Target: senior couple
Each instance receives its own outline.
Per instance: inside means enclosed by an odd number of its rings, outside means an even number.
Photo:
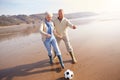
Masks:
[[[52,21],[52,15],[53,17],[52,13],[46,12],[45,15],[45,20],[43,21],[42,22],[40,26],[40,32],[42,36],[42,40],[48,52],[48,54],[50,61],[51,66],[53,63],[53,59],[51,46],[53,47],[55,55],[54,58],[57,57],[58,57],[60,63],[62,68],[64,69],[65,67],[62,59],[61,52],[59,48],[59,43],[60,45],[61,40],[63,40],[67,49],[67,50],[69,53],[72,59],[72,62],[75,63],[78,61],[76,60],[72,46],[70,44],[68,35],[67,30],[68,26],[69,27],[73,29],[76,29],[76,25],[75,27],[69,20],[64,17],[64,13],[63,9],[59,9],[58,12],[58,16],[55,20],[54,19],[52,23],[51,19]]]

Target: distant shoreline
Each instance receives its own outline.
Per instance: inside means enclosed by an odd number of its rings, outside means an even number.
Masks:
[[[4,26],[3,27],[5,26],[14,25],[19,25],[24,23],[28,24],[32,23],[39,22],[44,19],[45,16],[44,13],[40,13],[40,14],[24,15],[25,14],[21,15],[8,15],[10,16],[6,15],[1,15],[0,18],[0,26]],[[80,12],[78,13],[73,13],[65,14],[65,17],[69,19],[72,19],[86,17],[93,16],[97,15],[97,13],[89,12]],[[57,15],[57,14],[54,14],[53,19],[58,16]]]

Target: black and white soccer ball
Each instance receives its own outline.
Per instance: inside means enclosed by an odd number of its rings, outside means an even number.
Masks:
[[[69,69],[67,69],[64,73],[64,75],[65,79],[69,80],[73,79],[74,75],[73,71],[72,71]]]

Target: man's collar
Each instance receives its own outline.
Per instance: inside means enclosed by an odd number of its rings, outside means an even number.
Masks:
[[[61,20],[58,16],[58,20],[61,21],[65,18],[63,17]]]

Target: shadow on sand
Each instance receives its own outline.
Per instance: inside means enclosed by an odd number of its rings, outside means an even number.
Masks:
[[[64,78],[65,77],[61,77],[55,80],[68,80]]]
[[[52,66],[49,64],[49,60],[47,59],[45,60],[43,60],[35,63],[29,64],[21,65],[14,67],[1,70],[0,71],[0,80],[11,80],[15,77],[24,76],[26,76],[34,74],[38,74],[42,73],[55,71],[57,73],[61,72],[62,68],[61,70],[61,67],[57,67],[55,68]],[[64,61],[64,63],[71,62],[69,61]],[[63,79],[57,79],[60,80],[65,80]],[[58,64],[53,64],[55,65],[59,64],[57,63]],[[52,67],[50,68],[49,69],[50,66]],[[37,69],[39,70],[34,70]],[[47,67],[49,68],[46,68]]]

